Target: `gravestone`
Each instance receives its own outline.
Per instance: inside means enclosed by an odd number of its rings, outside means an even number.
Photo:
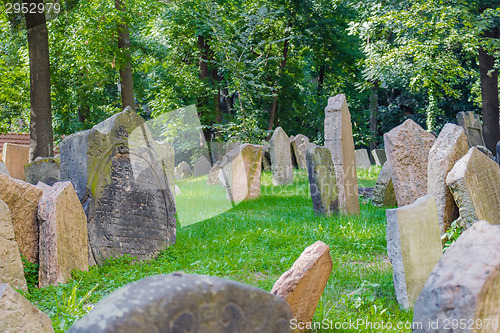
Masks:
[[[376,165],[379,166],[383,166],[387,160],[386,154],[384,149],[373,149],[371,152],[374,159]]]
[[[325,288],[332,271],[333,266],[329,247],[321,241],[318,241],[305,249],[290,269],[281,276],[272,288],[271,293],[283,298],[289,304],[299,327],[307,326],[307,323],[311,323],[317,306]],[[299,329],[299,333],[304,331]]]
[[[210,141],[210,152],[212,165],[214,165],[216,162],[221,161],[225,154],[225,144],[222,142]]]
[[[429,275],[443,253],[435,201],[433,197],[427,195],[417,199],[414,203],[400,208],[387,210],[387,252],[393,267],[393,279],[397,301],[404,310],[412,307],[417,297],[420,293]]]
[[[90,265],[94,260],[101,265],[106,258],[122,256],[128,254],[141,260],[149,259],[175,241],[176,227],[174,198],[169,186],[165,166],[167,162],[161,153],[161,149],[151,136],[149,129],[142,118],[127,107],[124,111],[116,114],[89,130],[72,134],[62,141],[60,147],[61,169],[61,180],[71,180],[87,215],[89,239],[91,254]]]
[[[389,132],[384,134],[384,141],[387,158],[391,165],[392,171],[391,177],[393,182],[397,201],[399,207],[413,203],[418,198],[427,194],[428,156],[431,148],[435,141],[435,137],[423,129],[410,118],[402,124],[394,128]]]
[[[200,156],[195,162],[193,166],[193,176],[196,177],[207,175],[210,171],[211,167],[210,163],[206,157],[204,156]]]
[[[415,303],[413,319],[414,323],[423,323],[422,327],[412,332],[451,332],[451,322],[457,327],[453,332],[497,332],[500,321],[500,314],[499,310],[500,298],[500,226],[492,226],[484,221],[478,221],[461,235],[458,239],[444,254],[432,271]],[[458,324],[466,323],[466,329],[457,329]]]
[[[500,166],[495,162],[482,153],[476,147],[472,147],[454,166],[446,178],[446,182],[459,208],[459,213],[458,224],[465,229],[470,227],[476,220],[484,220],[492,224],[500,224],[500,192],[498,189],[500,186]]]
[[[436,201],[437,211],[441,234],[444,234],[454,220],[458,218],[458,208],[450,191],[446,183],[446,177],[457,161],[467,153],[468,149],[468,143],[463,128],[453,124],[449,123],[444,126],[429,153],[428,170],[428,178],[427,193],[435,198]]]
[[[386,161],[382,167],[380,171],[374,188],[374,192],[373,201],[374,205],[379,207],[384,206],[397,206],[397,203],[394,191],[394,186],[391,177],[392,170],[389,162]]]
[[[184,161],[180,163],[179,164],[175,169],[174,172],[174,176],[176,180],[179,180],[187,178],[193,176],[192,171],[189,165]]]
[[[10,176],[10,175],[4,163],[2,162],[4,161],[0,161],[0,173],[5,174]]]
[[[6,203],[0,200],[0,283],[7,283],[16,288],[28,291],[18,245],[15,239],[14,229],[13,229],[10,211]]]
[[[224,332],[235,332],[248,333],[252,332],[271,333],[279,333],[290,332],[291,309],[284,300],[263,290],[240,283],[215,277],[177,273],[166,275],[156,275],[129,284],[117,290],[97,303],[90,313],[78,321],[69,329],[67,333],[91,332],[95,333],[152,332],[205,332],[209,333]]]
[[[356,155],[356,167],[359,168],[367,169],[370,168],[371,164],[368,153],[366,149],[359,149],[355,151]]]
[[[325,147],[312,146],[307,150],[306,155],[308,175],[310,187],[310,191],[313,204],[313,209],[315,213],[329,215],[338,211],[338,194],[336,182],[335,171],[332,160],[330,150]]]
[[[3,149],[2,156],[3,161],[11,177],[25,181],[26,179],[24,170],[24,166],[29,163],[29,146],[10,143],[4,143]]]
[[[4,201],[8,206],[10,211],[15,237],[19,248],[20,254],[24,256],[29,262],[38,263],[38,248],[39,234],[37,218],[37,208],[39,200],[42,195],[42,190],[28,183],[21,180],[16,179],[0,173],[0,199]]]
[[[38,212],[40,236],[39,251],[39,288],[66,282],[71,278],[71,270],[87,271],[89,264],[87,218],[71,182],[65,182],[57,182],[52,187],[40,182],[37,186],[43,190],[43,195],[39,203]]]
[[[31,303],[24,297],[16,291],[8,284],[0,284],[0,332],[26,332],[33,333],[31,332],[49,333],[54,332],[50,318]]]
[[[242,144],[241,142],[233,138],[230,138],[228,142],[226,144],[225,150],[226,154],[235,148]]]
[[[342,213],[351,214],[360,214],[359,200],[356,169],[356,158],[352,133],[352,127],[350,114],[348,108],[346,99],[344,94],[340,94],[328,99],[328,104],[325,110],[324,133],[325,131],[325,142],[324,146],[330,150],[335,170],[338,192],[339,204],[339,208]]]
[[[270,148],[271,164],[273,184],[276,185],[285,185],[293,183],[293,173],[289,138],[281,127],[277,127],[274,132],[270,140]]]
[[[292,151],[297,163],[297,167],[300,169],[307,169],[306,160],[306,153],[307,149],[311,146],[311,144],[306,136],[302,134],[298,134],[298,135],[294,137],[290,140],[291,144],[291,151]]]
[[[495,161],[495,158],[493,154],[487,147],[478,145],[474,147],[476,148],[491,159]]]
[[[219,172],[222,170],[223,166],[222,161],[224,160],[224,166],[226,162],[227,164],[227,157],[225,160],[224,158],[221,160],[217,161],[211,169],[208,175],[207,180],[207,185],[218,185],[222,184],[220,180],[219,179]]]
[[[37,157],[34,161],[28,164],[24,167],[26,179],[27,182],[34,185],[38,184],[38,182],[42,182],[46,184],[51,186],[60,180],[60,161],[59,157],[46,157],[48,158]]]
[[[464,128],[468,141],[469,147],[478,146],[476,145],[486,146],[484,140],[482,133],[482,128],[481,121],[478,115],[470,111],[465,112],[460,112],[456,114],[457,121],[460,126]]]

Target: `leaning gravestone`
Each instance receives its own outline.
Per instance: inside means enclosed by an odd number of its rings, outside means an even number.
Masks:
[[[10,143],[4,143],[2,155],[3,161],[11,177],[25,181],[26,179],[25,177],[24,166],[29,163],[29,146]]]
[[[193,176],[192,171],[189,165],[184,161],[180,163],[179,164],[174,170],[174,176],[176,180],[179,180],[187,178]]]
[[[42,195],[42,190],[24,181],[12,178],[4,174],[0,174],[0,199],[4,201],[8,206],[11,214],[15,238],[19,248],[20,254],[33,263],[38,263],[38,252],[39,232],[37,218],[37,208],[39,200]]]
[[[402,124],[394,128],[389,132],[384,134],[384,141],[387,158],[391,165],[392,169],[391,177],[393,182],[398,206],[404,206],[412,203],[418,198],[427,194],[428,154],[435,140],[434,136],[423,129],[410,118]]]
[[[39,203],[38,211],[40,235],[39,252],[39,288],[66,282],[71,278],[71,270],[87,271],[89,262],[87,218],[71,182],[57,182],[52,187],[40,182],[37,186],[43,190],[43,195]]]
[[[330,150],[325,147],[312,146],[307,150],[306,155],[308,175],[310,187],[310,191],[313,204],[313,209],[315,213],[320,214],[331,215],[331,213],[338,211],[338,194],[336,182],[335,171],[332,160]]]
[[[292,267],[280,277],[273,287],[271,293],[276,295],[287,301],[291,308],[298,327],[310,326],[317,306],[325,288],[332,271],[333,266],[329,247],[321,241],[317,241],[302,252],[300,256],[294,263]],[[304,331],[299,329],[299,333]]]
[[[14,230],[12,224],[11,215],[7,204],[0,200],[0,283],[7,283],[16,288],[27,291],[27,285],[24,274],[23,266],[18,246],[15,239]]]
[[[328,98],[328,104],[325,110],[324,133],[325,131],[325,147],[331,151],[337,182],[339,202],[339,208],[341,212],[349,214],[360,214],[359,198],[358,191],[356,167],[356,158],[353,139],[351,119],[344,93]]]
[[[281,127],[277,127],[274,132],[270,140],[270,145],[271,165],[273,177],[273,185],[282,185],[291,184],[293,181],[293,173],[289,138]]]
[[[444,254],[432,271],[415,303],[413,321],[415,327],[421,326],[412,332],[498,332],[500,317],[499,307],[500,299],[500,226],[492,226],[484,221],[478,221],[461,235],[458,239]],[[465,323],[465,328],[457,328]],[[451,330],[453,324],[457,329]]]
[[[359,168],[367,169],[370,168],[371,164],[368,153],[366,149],[359,149],[355,151],[356,153],[356,167]]]
[[[478,115],[470,111],[465,112],[460,112],[456,115],[457,121],[460,126],[464,128],[468,141],[469,147],[478,146],[476,145],[486,146],[484,140],[482,133],[482,128],[481,121]]]
[[[374,188],[373,197],[373,201],[374,205],[381,207],[382,206],[397,206],[397,203],[394,191],[394,186],[391,177],[392,170],[389,162],[386,161],[382,167],[380,171]]]
[[[174,198],[169,186],[165,168],[166,163],[144,120],[127,107],[124,111],[116,114],[89,130],[71,135],[62,141],[60,146],[61,168],[61,180],[71,180],[87,215],[91,256],[99,265],[107,258],[128,254],[141,260],[150,258],[170,244],[175,243],[176,226]]]
[[[210,171],[211,167],[211,165],[209,161],[205,156],[200,156],[195,162],[193,166],[193,175],[194,177],[198,177],[203,175],[207,175]]]
[[[59,157],[46,157],[48,158],[37,157],[34,161],[28,164],[24,167],[26,179],[27,182],[34,185],[38,184],[38,182],[42,182],[46,184],[51,186],[60,180],[60,161]]]
[[[54,332],[50,318],[31,303],[24,297],[16,291],[8,284],[0,284],[0,332],[10,333],[11,332],[47,333]]]
[[[374,159],[376,165],[379,166],[383,166],[387,160],[386,154],[384,149],[373,149],[371,152]]]
[[[306,160],[306,153],[307,149],[311,146],[311,144],[306,136],[302,134],[298,134],[297,136],[293,137],[293,139],[291,139],[291,151],[292,151],[294,155],[299,169],[307,169]]]
[[[457,161],[467,153],[468,149],[468,145],[466,136],[462,127],[449,123],[444,126],[429,153],[428,170],[428,178],[427,193],[435,198],[441,234],[444,234],[458,216],[458,208],[450,191],[446,183],[446,177]]]
[[[464,228],[469,228],[476,220],[484,220],[492,224],[500,224],[500,192],[498,189],[500,186],[500,166],[473,146],[455,165],[446,178],[446,182],[459,208],[459,215],[458,224]]]
[[[393,267],[393,278],[397,301],[403,309],[407,309],[411,307],[420,293],[429,275],[441,256],[442,252],[442,246],[435,202],[433,197],[427,195],[416,200],[413,204],[395,209],[387,210],[387,252]]]
[[[227,195],[231,200],[238,203],[243,200],[259,198],[261,191],[261,181],[262,147],[258,145],[244,144],[234,148],[233,150],[226,154],[227,161],[223,168],[228,181],[226,185]]]
[[[279,333],[290,332],[291,309],[284,300],[263,290],[240,283],[215,277],[177,273],[166,275],[158,275],[146,278],[124,286],[97,303],[90,313],[78,321],[69,329],[67,333],[91,332],[95,333],[154,332],[204,332],[208,333],[227,332],[249,333],[253,332],[270,333]]]

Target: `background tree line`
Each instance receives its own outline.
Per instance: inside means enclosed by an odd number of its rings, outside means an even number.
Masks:
[[[33,80],[30,87],[30,62],[29,33],[33,18],[23,14],[0,12],[0,130],[28,132],[31,118],[33,133],[33,114],[49,113],[56,141],[63,135],[89,128],[130,104],[146,119],[191,104],[196,104],[207,139],[224,140],[234,137],[244,141],[258,142],[268,137],[271,129],[281,125],[288,134],[302,133],[322,145],[324,110],[328,97],[340,93],[346,93],[351,112],[356,146],[382,146],[381,135],[410,117],[426,128],[437,132],[460,111],[474,111],[483,115],[485,141],[491,151],[500,139],[497,60],[499,56],[500,1],[422,0],[401,1],[369,0],[362,3],[348,0],[200,0],[196,1],[176,0],[163,2],[148,0],[67,0],[60,3],[61,13],[45,15],[48,37],[50,88],[49,111],[39,111],[40,98],[33,95]]]

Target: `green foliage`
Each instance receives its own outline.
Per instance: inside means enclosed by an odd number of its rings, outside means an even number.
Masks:
[[[447,230],[441,237],[442,240],[446,242],[443,248],[443,252],[445,252],[459,237],[463,231],[463,229],[459,224],[458,226],[457,220],[456,220],[451,223],[451,225]]]
[[[39,278],[39,265],[31,262],[26,259],[23,255],[21,255],[21,259],[23,264],[24,273],[28,288],[30,292],[34,290],[36,288],[38,288]]]

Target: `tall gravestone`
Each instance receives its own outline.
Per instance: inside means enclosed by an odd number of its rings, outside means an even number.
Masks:
[[[423,129],[410,118],[402,124],[394,128],[390,131],[384,134],[384,141],[387,158],[391,165],[392,169],[391,177],[393,182],[398,206],[404,206],[412,203],[418,198],[427,194],[428,156],[431,148],[435,141],[435,137]]]
[[[285,132],[281,127],[277,127],[274,132],[270,140],[270,145],[271,165],[273,177],[273,185],[282,185],[291,184],[293,181],[293,173],[289,138]]]
[[[387,252],[393,267],[393,278],[397,301],[403,309],[407,309],[411,307],[420,293],[429,275],[441,256],[442,248],[435,201],[433,197],[427,195],[416,200],[413,204],[395,209],[387,210]]]
[[[3,161],[11,177],[25,181],[26,179],[24,170],[24,166],[29,163],[29,146],[10,143],[4,143],[2,155]]]
[[[331,153],[329,149],[325,147],[312,146],[307,150],[306,155],[308,175],[310,187],[310,191],[313,204],[313,210],[318,214],[330,215],[333,213],[338,211],[338,192],[336,182],[335,171],[331,156]]]
[[[129,284],[117,290],[97,303],[90,313],[78,321],[69,329],[67,333],[91,332],[95,333],[152,332],[204,332],[208,333],[225,332],[242,332],[280,333],[291,332],[290,323],[292,312],[288,304],[282,299],[263,290],[237,282],[214,277],[179,273],[166,275],[156,275]]]
[[[325,131],[325,145],[331,152],[337,180],[339,203],[339,208],[341,212],[349,214],[359,214],[360,212],[358,189],[356,167],[356,158],[353,139],[351,119],[344,93],[328,98],[328,104],[325,110],[324,133]]]
[[[468,143],[463,128],[453,124],[449,123],[444,126],[429,153],[428,170],[428,178],[427,193],[436,199],[437,212],[440,225],[441,234],[444,234],[451,224],[458,216],[458,208],[450,191],[446,183],[446,177],[457,161],[467,153],[468,149]]]
[[[456,117],[459,125],[464,128],[468,141],[469,147],[478,146],[478,145],[482,146],[486,146],[483,136],[482,131],[482,126],[481,121],[478,115],[470,111],[465,112],[459,112]]]
[[[127,107],[124,111],[116,114],[89,130],[73,134],[62,141],[60,147],[61,169],[61,180],[71,180],[87,215],[91,256],[99,265],[107,258],[128,254],[139,259],[148,259],[175,241],[176,227],[174,199],[169,187],[164,158],[143,119]]]
[[[464,228],[468,228],[478,220],[484,220],[492,224],[500,224],[500,166],[473,146],[454,166],[447,176],[446,182],[459,208],[459,215],[458,224]]]
[[[464,232],[458,239],[444,254],[432,271],[415,303],[413,319],[414,332],[497,332],[500,324],[500,314],[499,310],[500,298],[500,226],[492,226],[484,221],[478,221],[469,229]],[[456,329],[452,330],[453,324]]]
[[[302,134],[298,134],[297,136],[293,137],[293,141],[291,138],[291,150],[292,150],[296,160],[298,168],[301,169],[307,169],[306,160],[306,153],[307,149],[311,146],[311,144],[309,140],[306,136]]]

